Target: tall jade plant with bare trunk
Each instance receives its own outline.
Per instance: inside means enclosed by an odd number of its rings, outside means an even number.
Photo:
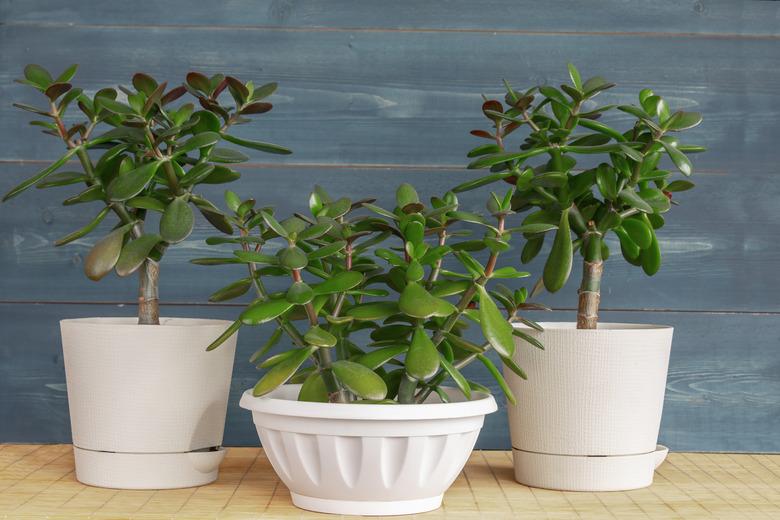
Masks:
[[[20,82],[39,90],[47,100],[42,108],[19,103],[13,105],[40,117],[29,124],[41,127],[43,132],[62,141],[67,152],[52,164],[12,189],[2,198],[5,202],[33,185],[39,188],[79,185],[81,190],[63,201],[64,206],[97,202],[101,207],[86,225],[54,242],[58,246],[75,241],[94,231],[110,212],[119,220],[112,230],[94,245],[84,262],[85,275],[96,282],[113,270],[121,277],[139,272],[139,324],[159,324],[158,287],[159,265],[166,248],[187,238],[193,230],[195,208],[218,230],[232,235],[233,229],[226,215],[195,190],[199,185],[231,182],[241,176],[229,166],[249,159],[236,149],[221,147],[223,142],[274,154],[290,154],[288,149],[277,145],[236,137],[227,133],[232,126],[249,122],[249,116],[267,113],[273,106],[264,100],[277,89],[276,82],[259,86],[220,74],[209,77],[197,72],[187,74],[185,83],[171,88],[142,72],[132,76],[132,88],[102,88],[91,97],[71,84],[78,65],[72,65],[56,78],[39,65],[28,65]],[[155,232],[144,228],[150,212],[159,214],[159,230]],[[81,169],[56,172],[68,166],[71,159],[78,160]],[[220,95],[227,89],[232,103],[223,106]],[[194,99],[195,103],[173,103],[186,95]],[[75,104],[80,116],[71,118],[68,110]],[[77,120],[68,126],[65,120]]]
[[[690,189],[695,185],[687,180],[670,180],[672,172],[661,167],[662,157],[668,156],[675,168],[686,177],[692,175],[692,164],[686,154],[705,151],[701,146],[681,144],[676,134],[701,124],[700,113],[681,111],[672,112],[665,101],[650,89],[641,90],[637,105],[599,105],[594,102],[596,95],[616,85],[598,77],[583,81],[575,66],[569,65],[570,85],[533,87],[523,92],[514,90],[507,82],[504,102],[486,98],[481,109],[491,124],[490,130],[472,130],[472,135],[491,141],[472,150],[467,155],[475,159],[468,167],[472,169],[490,168],[490,174],[463,184],[453,190],[459,192],[500,181],[508,182],[517,188],[511,202],[513,211],[528,212],[522,225],[533,230],[524,234],[528,240],[521,253],[521,261],[526,264],[540,253],[547,234],[554,235],[540,283],[551,293],[560,290],[569,278],[575,252],[582,256],[582,275],[579,291],[577,328],[592,329],[597,327],[603,264],[610,252],[604,237],[611,232],[617,236],[623,257],[649,275],[656,274],[661,264],[661,252],[655,231],[664,225],[664,215],[675,203],[673,193]],[[612,113],[632,117],[626,129],[618,130],[597,120]],[[520,128],[526,129],[519,150],[510,150],[505,140]]]

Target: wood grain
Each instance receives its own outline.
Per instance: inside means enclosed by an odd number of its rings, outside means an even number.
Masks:
[[[734,172],[744,176],[775,171],[773,131],[780,108],[780,95],[774,85],[780,84],[780,54],[775,41],[707,39],[677,40],[661,35],[639,39],[629,36],[537,35],[454,33],[387,33],[228,31],[197,28],[183,32],[177,28],[46,27],[39,32],[11,24],[0,28],[0,135],[7,136],[0,144],[0,160],[55,159],[62,151],[52,138],[38,138],[37,129],[27,128],[28,114],[10,106],[12,101],[40,103],[39,94],[10,80],[19,77],[23,64],[34,61],[57,70],[74,61],[83,64],[77,80],[90,89],[127,82],[140,69],[173,82],[193,68],[209,73],[228,71],[248,80],[280,82],[280,92],[272,98],[277,108],[258,124],[238,131],[251,132],[253,136],[290,146],[296,153],[278,162],[329,164],[393,164],[427,166],[463,166],[467,150],[480,142],[467,131],[484,126],[480,95],[500,95],[502,77],[521,87],[542,83],[558,84],[566,80],[566,62],[576,63],[585,75],[604,75],[620,87],[597,98],[600,103],[636,103],[636,92],[649,85],[677,108],[703,111],[706,123],[686,134],[689,142],[710,146],[710,153],[692,157],[696,168],[704,171]],[[624,125],[631,118],[623,113],[611,121]],[[39,45],[41,34],[57,46]],[[609,67],[603,66],[603,55],[612,57]],[[269,156],[254,154],[255,159],[267,162]]]
[[[627,492],[575,493],[530,488],[514,482],[510,451],[474,451],[463,471],[446,493],[441,508],[413,518],[463,519],[468,518],[549,518],[614,519],[633,518],[652,519],[773,518],[780,514],[780,456],[754,455],[674,453],[657,469],[652,487]],[[213,484],[199,488],[175,490],[111,490],[84,486],[75,479],[72,451],[69,445],[29,445],[0,445],[0,514],[13,519],[53,518],[64,520],[80,518],[110,519],[121,518],[144,519],[253,519],[262,517],[316,519],[324,516],[297,509],[292,505],[289,492],[274,473],[266,454],[259,448],[231,448],[220,467],[219,479]]]
[[[247,79],[281,82],[275,110],[238,134],[291,146],[296,154],[285,158],[254,154],[235,189],[277,206],[282,213],[302,208],[311,185],[318,182],[334,193],[355,198],[374,194],[387,203],[399,182],[412,182],[428,197],[470,177],[464,154],[479,142],[467,132],[483,126],[479,95],[499,95],[501,77],[518,86],[566,81],[565,64],[572,60],[586,75],[601,74],[618,83],[619,88],[598,98],[601,103],[635,102],[633,93],[649,85],[677,107],[704,112],[705,124],[689,133],[689,141],[711,147],[708,153],[695,157],[697,191],[677,196],[681,204],[660,234],[665,266],[653,279],[620,261],[607,261],[602,298],[604,320],[671,323],[676,329],[661,440],[675,449],[714,451],[780,451],[780,365],[777,354],[780,339],[777,266],[780,261],[776,140],[780,103],[779,3],[717,0],[648,3],[635,0],[608,0],[595,7],[555,0],[539,2],[505,0],[425,2],[243,0],[209,3],[170,0],[162,12],[156,1],[61,2],[54,0],[0,0],[0,193],[61,155],[61,147],[28,126],[26,114],[10,107],[13,101],[40,103],[34,92],[12,81],[30,61],[57,69],[75,61],[81,64],[78,81],[91,88],[124,83],[139,69],[172,81],[193,68],[209,73],[229,71]],[[98,235],[59,250],[50,243],[89,219],[79,208],[60,207],[62,189],[24,195],[0,206],[0,431],[0,441],[67,442],[69,433],[57,320],[64,317],[135,313],[134,307],[95,303],[134,301],[135,281],[111,277],[98,284],[82,279],[81,260]],[[242,274],[239,269],[196,267],[186,260],[206,253],[202,239],[214,233],[201,221],[191,239],[170,252],[163,267],[162,297],[169,315],[235,317],[238,307],[202,305],[209,293]],[[236,406],[239,391],[254,384],[258,373],[245,361],[269,330],[244,330],[241,335],[225,442],[252,445],[257,441],[248,416]],[[527,490],[511,504],[568,505],[578,511],[654,512],[627,496],[610,495],[586,501]],[[728,508],[714,484],[706,481],[686,490],[671,506],[678,515],[691,518],[709,507]],[[504,410],[489,417],[480,442],[482,447],[509,447]],[[575,297],[573,287],[541,301],[562,309],[573,308]],[[683,459],[666,472],[687,480],[697,467]],[[463,208],[482,210],[482,193],[462,196]],[[109,504],[113,496],[91,489],[82,494],[89,501]],[[559,312],[544,319],[573,319],[573,312]],[[278,503],[273,486],[263,488],[272,504]],[[490,501],[462,504],[475,512]],[[213,187],[208,193],[219,200],[222,187]],[[177,495],[181,507],[190,495]],[[528,270],[541,273],[538,261]],[[765,477],[757,465],[749,470]]]
[[[666,226],[659,231],[665,266],[652,278],[622,260],[616,240],[609,241],[616,258],[606,261],[602,301],[605,308],[703,310],[780,311],[780,277],[755,275],[771,270],[780,258],[780,245],[775,239],[780,220],[774,201],[780,197],[780,183],[765,175],[748,184],[738,175],[701,174],[695,178],[699,190],[677,195],[681,205],[672,210]],[[32,190],[0,206],[0,267],[7,276],[0,277],[0,301],[135,301],[136,278],[121,279],[113,274],[97,284],[84,278],[81,264],[91,245],[113,226],[113,220],[108,218],[100,230],[75,243],[57,249],[52,242],[78,228],[100,210],[97,204],[62,207],[60,201],[81,188],[68,187],[44,190]],[[244,176],[231,188],[256,197],[260,205],[275,205],[282,216],[305,210],[310,188],[319,183],[335,196],[358,198],[376,195],[380,202],[392,207],[397,183],[411,181],[425,198],[442,193],[449,187],[473,177],[474,173],[466,170],[370,169],[321,170],[317,168],[241,168]],[[188,264],[189,258],[214,255],[216,251],[204,243],[204,237],[220,234],[201,218],[193,235],[182,244],[170,249],[161,268],[161,297],[168,302],[205,302],[210,293],[244,275],[241,266],[202,267]],[[575,281],[557,295],[541,297],[546,304],[568,308],[576,306]],[[485,213],[486,189],[460,195],[462,209]],[[29,165],[12,165],[7,168],[3,180],[13,185],[36,170]],[[517,236],[515,249],[502,256],[502,264],[519,266],[521,238]],[[223,186],[213,186],[204,191],[221,205]],[[523,268],[538,276],[544,267],[539,260]],[[721,208],[718,219],[702,219],[713,205]],[[535,278],[514,281],[514,285],[533,285]],[[755,201],[750,194],[761,191],[765,198]],[[577,265],[571,278],[580,276]],[[202,280],[196,285],[188,280]]]
[[[349,0],[330,0],[326,2],[309,2],[290,0],[232,0],[220,3],[218,10],[211,4],[173,0],[166,3],[168,11],[176,16],[160,16],[155,0],[142,0],[131,3],[114,0],[88,5],[72,3],[64,5],[56,0],[1,0],[0,17],[13,24],[176,26],[182,28],[210,26],[225,27],[230,31],[241,27],[316,30],[400,31],[456,31],[554,33],[630,33],[638,35],[658,33],[682,36],[778,36],[778,6],[771,2],[754,2],[719,0],[692,0],[651,3],[635,0],[605,0],[595,6],[573,10],[571,3],[564,0],[548,0],[542,4],[531,0],[450,0],[434,2],[420,2],[413,0],[395,0],[391,9],[382,0],[364,0],[357,4]]]

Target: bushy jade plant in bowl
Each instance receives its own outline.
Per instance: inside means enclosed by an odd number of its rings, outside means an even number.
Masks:
[[[231,182],[240,176],[229,165],[247,160],[246,156],[226,143],[272,153],[291,153],[286,148],[230,135],[231,128],[273,108],[265,99],[276,90],[276,83],[258,86],[219,74],[210,77],[190,71],[184,84],[169,86],[139,72],[132,77],[132,87],[103,88],[90,95],[71,83],[78,66],[72,65],[56,77],[39,65],[28,65],[20,82],[42,93],[41,107],[18,103],[14,106],[36,115],[31,123],[63,143],[66,152],[51,165],[10,190],[3,198],[5,202],[33,186],[43,189],[65,187],[64,205],[84,208],[84,226],[54,242],[58,246],[78,242],[99,230],[103,236],[94,243],[84,261],[84,272],[91,280],[100,280],[112,271],[123,277],[137,273],[139,284],[137,325],[134,318],[89,318],[61,320],[61,328],[77,479],[95,486],[152,489],[201,485],[215,480],[224,452],[221,447],[235,347],[235,336],[219,352],[207,353],[204,348],[221,333],[229,321],[159,317],[158,292],[160,261],[168,248],[186,239],[193,230],[196,211],[221,232],[233,233],[229,219],[199,191],[203,185]],[[229,91],[232,102],[223,105],[224,91]],[[178,101],[186,95],[192,102]],[[106,232],[105,222],[114,220]]]
[[[692,174],[692,163],[686,154],[704,151],[703,147],[683,144],[678,133],[698,125],[703,120],[699,112],[672,111],[662,97],[647,88],[639,93],[637,105],[597,105],[596,95],[615,86],[599,76],[583,81],[575,66],[569,65],[570,83],[557,88],[548,85],[517,92],[507,83],[505,100],[487,99],[481,107],[491,126],[490,130],[475,130],[471,134],[491,141],[470,151],[472,169],[489,168],[491,172],[454,189],[458,192],[501,181],[515,186],[510,208],[524,214],[523,227],[535,229],[527,234],[520,260],[525,264],[543,251],[544,240],[551,241],[539,286],[555,293],[566,285],[577,252],[582,260],[576,323],[542,323],[544,330],[526,329],[527,333],[546,345],[543,356],[530,349],[518,348],[514,359],[528,370],[528,382],[508,372],[507,379],[519,400],[509,411],[516,476],[521,483],[547,488],[577,490],[612,490],[642,487],[651,484],[654,467],[664,459],[667,449],[656,445],[659,429],[673,328],[654,325],[598,323],[602,270],[611,252],[606,237],[615,237],[624,260],[653,276],[662,264],[658,233],[662,233],[666,214],[677,202],[673,195],[694,187],[688,180],[672,180],[673,173],[662,164],[663,159],[686,177]],[[522,134],[519,149],[510,149],[510,139]],[[620,125],[619,130],[598,120],[603,117]]]
[[[332,199],[317,187],[309,199],[310,215],[296,214],[284,219],[228,191],[225,199],[240,237],[209,237],[209,244],[233,244],[233,254],[192,260],[204,265],[245,263],[246,276],[212,295],[215,302],[250,292],[254,298],[231,327],[210,347],[215,349],[241,327],[261,325],[272,331],[268,340],[250,359],[264,372],[254,388],[244,393],[240,405],[252,411],[257,431],[273,467],[291,491],[293,502],[301,508],[330,513],[381,515],[414,513],[438,508],[443,494],[463,468],[487,415],[497,409],[488,388],[466,378],[461,369],[473,362],[484,366],[513,403],[515,398],[489,353],[494,353],[517,377],[526,377],[513,360],[516,335],[537,346],[535,338],[509,324],[516,321],[539,327],[517,313],[534,306],[526,301],[526,289],[511,290],[500,283],[529,275],[497,261],[518,229],[509,227],[513,189],[488,197],[486,217],[459,209],[457,197],[450,191],[424,205],[413,187],[405,183],[397,189],[396,206],[390,211],[374,204],[373,200]],[[470,323],[478,324],[480,340],[466,333]],[[476,250],[486,254],[485,264],[471,254]],[[282,342],[282,351],[269,354],[276,342]],[[475,227],[482,235],[467,237]]]

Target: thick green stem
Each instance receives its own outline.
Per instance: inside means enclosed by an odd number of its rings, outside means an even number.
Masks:
[[[595,229],[595,225],[590,221],[589,230],[584,234],[583,253],[583,271],[581,284],[578,291],[579,297],[577,317],[577,329],[596,329],[598,322],[598,313],[600,301],[600,289],[603,267],[603,263],[601,251],[602,243],[602,234]]]
[[[415,393],[418,383],[416,379],[411,378],[405,373],[401,378],[398,391],[398,402],[401,404],[411,404],[415,402]]]

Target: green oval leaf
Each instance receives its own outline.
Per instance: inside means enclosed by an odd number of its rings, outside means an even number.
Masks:
[[[666,130],[673,131],[680,131],[692,128],[698,126],[702,121],[702,114],[695,112],[688,112],[678,111],[672,115],[669,119],[665,121],[663,125]]]
[[[161,241],[161,236],[154,234],[148,234],[137,238],[129,242],[123,247],[120,255],[116,263],[115,269],[117,274],[122,277],[130,275],[134,272],[141,266],[155,246]]]
[[[671,201],[660,189],[652,187],[640,189],[639,196],[649,204],[655,213],[663,213],[670,210],[671,205]]]
[[[395,357],[407,351],[409,347],[405,345],[397,345],[380,348],[357,358],[357,362],[365,366],[370,369],[375,370],[382,366]]]
[[[314,292],[309,285],[302,281],[298,281],[293,283],[287,291],[285,297],[288,302],[299,305],[303,305],[310,302],[314,296]]]
[[[672,161],[681,173],[687,176],[691,175],[693,171],[691,162],[684,153],[671,144],[664,141],[660,141]]]
[[[329,402],[329,396],[327,388],[321,375],[319,372],[312,372],[304,381],[299,392],[298,401],[313,402]]]
[[[653,232],[653,240],[648,248],[642,250],[640,254],[641,264],[643,271],[650,276],[654,275],[659,269],[662,261],[660,248],[655,234]]]
[[[247,292],[251,286],[251,279],[245,278],[232,283],[216,291],[210,295],[209,302],[215,303],[230,300],[241,296]]]
[[[128,172],[121,174],[109,184],[107,191],[109,196],[112,201],[124,201],[136,196],[142,191],[153,178],[161,163],[160,161],[155,161],[147,163]]]
[[[220,135],[215,132],[208,131],[206,132],[198,133],[179,146],[176,150],[174,157],[182,155],[191,151],[216,144],[220,139]]]
[[[242,153],[236,150],[216,147],[211,151],[210,158],[213,162],[224,163],[239,163],[248,161],[249,157]]]
[[[119,258],[122,248],[125,234],[131,228],[132,224],[127,224],[114,230],[95,244],[85,259],[84,264],[84,271],[86,276],[92,280],[97,281],[101,279],[113,269]]]
[[[467,381],[460,371],[456,368],[443,356],[440,357],[440,362],[446,373],[450,376],[467,399],[471,399],[471,389]]]
[[[387,388],[384,380],[372,370],[359,363],[349,361],[341,360],[333,363],[332,368],[334,373],[340,382],[351,392],[365,399],[379,400],[384,399],[387,393]]]
[[[337,339],[334,335],[318,326],[312,326],[304,335],[304,339],[306,343],[312,346],[327,348],[333,347],[337,344]]]
[[[314,350],[310,348],[295,349],[292,354],[285,359],[273,366],[258,382],[253,389],[253,395],[257,397],[267,394],[290,379],[300,367],[308,358]]]
[[[357,320],[372,321],[382,320],[399,312],[398,305],[394,302],[372,302],[363,304],[356,305],[348,309],[345,314]]]
[[[695,186],[692,182],[685,180],[677,180],[668,184],[664,189],[669,192],[679,192],[686,191],[693,188]]]
[[[176,197],[168,206],[165,210],[161,218],[159,226],[161,236],[166,242],[173,243],[180,242],[188,237],[192,232],[194,225],[194,216],[187,200],[183,197]]]
[[[293,307],[293,304],[283,299],[274,299],[253,303],[242,313],[240,318],[243,323],[249,325],[256,325],[268,322],[280,316]]]
[[[488,370],[508,399],[512,404],[516,404],[516,399],[513,393],[500,372],[490,359],[480,353],[476,356]]]
[[[26,79],[36,85],[42,90],[47,88],[53,81],[53,80],[49,72],[41,66],[36,64],[28,64],[24,69],[24,75]]]
[[[264,142],[245,139],[222,133],[221,136],[224,140],[240,146],[265,152],[275,154],[287,155],[292,153],[291,149],[278,145]]]
[[[647,213],[652,213],[653,209],[632,187],[626,187],[618,193],[618,197],[621,201],[638,210]]]
[[[281,249],[278,254],[279,264],[284,267],[294,270],[303,269],[308,263],[307,255],[303,250],[296,246],[291,246],[286,248]]]
[[[569,209],[567,208],[562,212],[559,224],[550,253],[544,267],[543,276],[544,287],[550,292],[553,293],[561,289],[565,284],[569,277],[571,271],[573,258],[572,244],[568,217]]]
[[[455,306],[445,300],[433,296],[429,293],[417,282],[410,282],[406,286],[401,294],[398,304],[399,309],[407,315],[418,318],[429,318],[434,316],[445,317],[456,311]]]
[[[501,313],[487,291],[482,285],[478,285],[479,298],[479,318],[480,324],[484,337],[488,342],[500,355],[512,357],[515,346],[512,333],[513,329],[511,325],[508,321]]]
[[[265,264],[274,265],[278,265],[279,261],[277,257],[253,251],[245,251],[237,250],[233,252],[237,258],[244,262],[260,263]]]
[[[126,203],[127,207],[158,211],[162,213],[166,210],[166,205],[158,199],[150,196],[139,196],[128,200]]]
[[[612,168],[605,164],[598,165],[596,172],[596,180],[598,188],[605,200],[615,200],[618,194],[617,189],[617,172]]]
[[[229,338],[238,331],[242,324],[240,320],[236,320],[217,338],[206,348],[207,352],[215,349],[225,342]]]
[[[403,183],[397,188],[396,195],[396,200],[398,207],[403,208],[410,204],[414,204],[419,202],[419,197],[414,187],[407,183]]]
[[[330,278],[321,283],[314,286],[313,289],[315,295],[320,295],[344,292],[357,286],[363,281],[364,275],[356,271],[344,271],[334,275]]]
[[[405,361],[406,372],[410,377],[420,381],[423,381],[435,375],[440,366],[439,353],[424,328],[421,325],[416,327]]]
[[[637,218],[629,218],[623,220],[621,226],[625,231],[632,242],[636,244],[641,249],[645,249],[651,246],[653,236],[653,232],[643,221]]]

